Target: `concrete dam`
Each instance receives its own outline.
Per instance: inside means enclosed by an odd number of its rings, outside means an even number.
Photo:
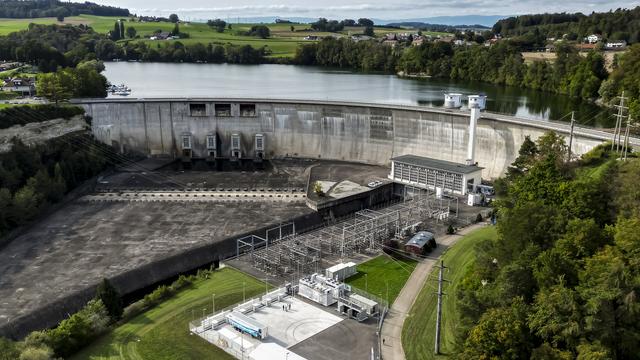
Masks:
[[[151,156],[169,156],[175,158],[186,155],[195,158],[205,158],[209,156],[249,158],[262,157],[269,158],[294,157],[351,161],[388,166],[390,157],[412,154],[464,164],[469,134],[469,111],[433,108],[324,101],[195,98],[191,99],[112,99],[86,100],[78,102],[92,118],[92,129],[97,139],[124,152],[131,152]],[[569,124],[524,119],[483,112],[478,122],[476,160],[483,169],[483,178],[496,178],[503,174],[516,157],[519,148],[527,135],[535,139],[550,129],[568,137],[570,129]],[[612,135],[596,129],[575,128],[572,154],[583,154]],[[257,135],[261,138],[260,145],[265,149],[257,149]]]

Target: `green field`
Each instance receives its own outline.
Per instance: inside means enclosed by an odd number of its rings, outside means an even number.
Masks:
[[[195,335],[191,335],[188,329],[188,323],[194,316],[201,317],[203,312],[210,313],[212,309],[212,294],[215,294],[216,309],[227,307],[243,300],[243,281],[247,298],[255,296],[265,291],[265,283],[232,268],[223,268],[213,273],[209,279],[196,281],[193,285],[179,292],[172,298],[124,323],[100,338],[71,359],[143,359],[156,360],[165,359],[170,360],[191,359],[235,359],[225,352]]]
[[[209,43],[241,45],[250,45],[256,48],[267,46],[271,51],[273,57],[292,57],[299,44],[310,42],[302,39],[308,35],[323,36],[329,36],[333,33],[310,31],[310,24],[265,24],[270,28],[271,36],[267,40],[241,34],[256,24],[231,24],[233,29],[225,29],[224,33],[219,33],[204,23],[186,23],[180,25],[180,30],[189,34],[190,38],[178,40],[185,44],[202,43]],[[112,29],[118,17],[105,17],[89,15],[82,15],[65,18],[63,23],[58,22],[55,18],[21,19],[0,19],[0,35],[5,35],[12,32],[27,29],[29,23],[47,24],[71,24],[76,25],[83,24],[91,26],[98,33],[105,34]],[[149,43],[163,43],[167,40],[152,41],[144,38],[153,34],[157,30],[170,31],[174,28],[174,23],[164,22],[147,22],[143,23],[126,19],[126,27],[133,26],[141,37],[138,41],[143,41]],[[374,30],[377,35],[411,31],[406,29],[389,29],[376,27]],[[361,33],[364,28],[358,27],[348,27],[340,34],[347,35]],[[291,26],[294,26],[294,31],[291,31]]]
[[[483,239],[496,238],[497,234],[495,227],[485,227],[467,235],[443,255],[444,264],[450,268],[446,275],[449,282],[443,291],[449,295],[443,297],[441,345],[441,352],[444,356],[437,356],[433,355],[437,303],[435,281],[427,281],[404,323],[402,334],[403,349],[408,360],[442,358],[446,357],[455,349],[455,339],[456,325],[459,315],[456,306],[455,296],[457,288],[462,278],[474,261],[474,244]],[[437,280],[437,270],[430,274],[430,280]]]
[[[345,282],[352,286],[368,292],[384,300],[387,300],[387,284],[388,286],[388,300],[391,305],[393,303],[416,266],[417,262],[413,260],[401,259],[403,260],[394,259],[386,255],[381,255],[357,266],[358,274],[348,278]]]

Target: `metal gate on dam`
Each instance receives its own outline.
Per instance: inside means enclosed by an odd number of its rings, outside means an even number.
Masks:
[[[111,145],[123,152],[135,152],[150,156],[180,157],[187,146],[191,157],[206,158],[214,149],[217,157],[228,158],[239,153],[242,158],[256,157],[256,135],[260,136],[265,158],[294,157],[339,160],[386,165],[392,157],[409,154],[462,163],[466,161],[466,147],[469,135],[469,112],[436,108],[322,101],[205,98],[201,99],[106,99],[77,101],[92,118],[92,129],[98,140]],[[503,174],[516,157],[519,148],[527,135],[534,139],[551,129],[568,137],[569,124],[524,119],[482,112],[476,132],[476,160],[483,169],[483,178],[494,178]],[[612,136],[605,132],[593,129],[577,128],[574,134],[572,153],[582,154]]]

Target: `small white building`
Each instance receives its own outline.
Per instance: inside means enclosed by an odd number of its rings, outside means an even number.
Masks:
[[[626,48],[627,44],[627,42],[623,40],[619,40],[621,41],[612,41],[605,43],[605,49],[610,50],[620,50]]]
[[[484,95],[472,95],[468,96],[468,108],[477,108],[483,111],[486,107],[486,98],[488,98]]]
[[[23,96],[31,96],[35,94],[36,90],[35,83],[35,79],[31,78],[9,78],[4,81],[1,89],[4,91],[16,92]]]
[[[462,95],[463,94],[457,93],[447,93],[445,94],[444,107],[447,108],[460,108],[462,105],[461,101]]]
[[[356,274],[357,272],[356,268],[356,264],[352,262],[345,263],[341,263],[328,268],[324,271],[327,278],[333,279],[338,281],[342,281]]]
[[[588,43],[593,44],[600,42],[602,40],[602,36],[597,34],[592,34],[588,36],[587,37],[586,39]]]
[[[388,177],[394,182],[434,191],[442,191],[459,195],[464,195],[474,190],[477,185],[481,184],[481,180],[482,168],[475,165],[468,165],[413,155],[403,155],[391,159],[391,172]]]

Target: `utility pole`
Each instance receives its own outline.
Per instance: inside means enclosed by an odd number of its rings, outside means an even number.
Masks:
[[[571,153],[573,136],[574,132],[575,116],[575,111],[572,111],[571,114],[571,119],[570,134],[568,150],[568,157],[567,161],[570,162],[571,160]]]
[[[623,161],[627,161],[627,156],[629,141],[629,135],[631,119],[631,115],[629,115],[627,119],[627,123],[623,145]]]
[[[620,141],[622,124],[624,113],[628,108],[624,106],[625,100],[624,92],[623,90],[620,97],[620,101],[619,105],[614,106],[618,108],[618,112],[616,115],[616,125],[614,130],[613,139],[611,150],[614,151],[614,147],[617,153],[620,146]]]
[[[440,354],[440,334],[441,330],[442,310],[442,296],[444,295],[442,291],[443,282],[447,280],[443,280],[443,271],[445,268],[443,260],[439,266],[438,289],[437,296],[438,294],[437,313],[436,328],[435,339],[435,343],[434,354]]]

